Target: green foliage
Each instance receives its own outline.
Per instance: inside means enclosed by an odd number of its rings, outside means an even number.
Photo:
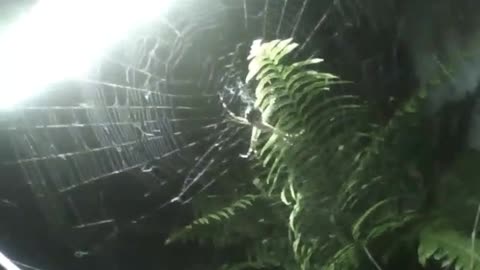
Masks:
[[[440,260],[444,266],[455,265],[456,269],[478,269],[478,248],[472,249],[468,237],[451,229],[433,230],[428,224],[440,217],[463,229],[467,226],[463,212],[441,205],[428,205],[427,197],[441,185],[457,190],[459,173],[452,173],[445,185],[435,179],[431,139],[425,132],[425,119],[422,113],[426,95],[422,90],[399,105],[387,122],[376,123],[371,116],[375,114],[369,104],[341,88],[346,82],[329,73],[318,72],[317,67],[324,60],[315,58],[295,62],[290,55],[299,45],[288,39],[268,42],[254,41],[249,56],[249,72],[245,80],[255,87],[255,104],[262,113],[263,119],[272,128],[271,132],[263,130],[255,149],[254,165],[260,168],[258,174],[243,192],[248,195],[220,210],[204,213],[190,225],[172,236],[171,240],[182,239],[188,236],[197,239],[207,236],[214,240],[222,237],[244,239],[245,261],[225,265],[223,269],[320,269],[324,270],[343,269],[371,269],[387,265],[405,249],[416,250],[418,242],[418,261],[424,265],[429,258]],[[471,208],[462,196],[449,196],[449,205]],[[466,181],[461,183],[470,201],[474,201],[476,192],[468,189],[473,186]],[[221,224],[223,228],[215,227],[206,235],[199,228],[211,226]],[[229,189],[236,190],[239,183],[230,183]],[[263,198],[252,205],[253,198]],[[238,231],[239,227],[251,229]],[[473,259],[475,268],[470,267]]]
[[[326,270],[340,270],[356,269],[358,268],[360,263],[359,261],[357,252],[356,247],[354,244],[348,244],[348,245],[339,250],[331,259],[330,262],[326,268]]]
[[[209,225],[214,223],[221,224],[236,215],[240,210],[244,210],[248,208],[253,206],[254,202],[259,196],[248,194],[233,202],[232,204],[225,207],[212,213],[207,214],[198,218],[191,223],[180,230],[174,233],[166,240],[166,244],[169,244],[175,241],[182,240],[186,240],[193,237],[199,237],[199,235],[195,235],[194,230],[198,230],[200,226],[204,225]]]
[[[437,228],[433,226],[427,226],[420,232],[420,244],[418,250],[419,261],[424,266],[430,258],[441,262],[443,267],[452,267],[459,270],[475,270],[480,269],[480,246],[474,243],[470,238],[466,237],[455,230],[451,228]]]
[[[350,145],[355,143],[355,138],[351,137],[355,126],[363,116],[365,108],[360,103],[358,98],[350,95],[339,95],[335,93],[329,93],[333,85],[343,83],[334,75],[304,68],[323,62],[319,58],[314,58],[290,64],[283,64],[284,57],[299,45],[289,40],[278,40],[253,46],[249,56],[251,60],[247,77],[247,83],[255,77],[257,84],[255,89],[256,105],[263,113],[265,121],[281,132],[271,134],[260,148],[258,157],[264,166],[269,168],[269,173],[265,180],[270,186],[270,195],[277,187],[281,187],[286,183],[278,180],[289,178],[291,190],[292,176],[285,178],[285,171],[294,171],[297,177],[308,177],[307,174],[318,175],[318,171],[312,171],[312,164],[321,164],[320,160],[333,153],[341,151]],[[323,166],[317,168],[321,170]]]

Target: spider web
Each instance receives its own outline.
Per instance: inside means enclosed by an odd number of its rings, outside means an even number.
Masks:
[[[301,44],[296,56],[302,58],[324,54],[317,40],[331,40],[336,32],[331,30],[348,11],[331,1],[295,0],[232,0],[216,1],[204,0],[190,1],[177,1],[160,22],[138,30],[134,36],[122,42],[101,61],[86,79],[59,83],[51,88],[44,96],[26,102],[11,112],[2,114],[0,119],[2,136],[10,139],[14,154],[3,163],[7,167],[20,167],[25,180],[35,196],[50,224],[66,233],[92,227],[116,226],[119,217],[109,214],[103,203],[103,188],[106,182],[114,185],[119,177],[133,174],[135,181],[141,181],[146,187],[145,200],[149,200],[140,214],[129,216],[127,222],[136,223],[155,214],[158,209],[174,203],[186,204],[197,193],[226,177],[233,177],[248,166],[248,162],[238,156],[248,150],[251,128],[229,122],[225,108],[240,116],[253,101],[244,82],[247,71],[246,57],[252,42],[257,39],[266,40],[292,38]],[[328,20],[334,11],[338,20]]]

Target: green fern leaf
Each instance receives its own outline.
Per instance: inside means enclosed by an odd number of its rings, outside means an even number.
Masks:
[[[237,214],[237,210],[243,210],[254,205],[253,202],[258,199],[258,195],[247,194],[242,197],[231,204],[217,211],[208,214],[198,218],[188,225],[170,235],[164,244],[169,244],[177,240],[183,239],[194,238],[189,236],[194,233],[195,229],[200,226],[208,226],[214,223],[221,223],[231,218]]]
[[[413,211],[412,213],[408,213],[401,215],[392,214],[384,219],[369,230],[369,232],[366,238],[366,241],[370,241],[386,234],[394,232],[399,229],[404,227],[411,223],[412,221],[417,220],[418,216]]]
[[[361,235],[361,232],[366,221],[380,209],[387,204],[389,204],[394,198],[390,198],[379,201],[363,213],[363,215],[359,218],[357,220],[354,224],[352,228],[352,234],[355,239],[359,239]]]
[[[420,232],[420,243],[418,251],[419,262],[425,266],[427,262],[427,260],[432,258],[439,261],[444,265],[455,266],[455,270],[480,270],[480,247],[477,243],[473,248],[471,239],[452,229],[436,229],[431,226],[428,226]]]
[[[357,254],[355,245],[353,244],[349,244],[344,247],[337,252],[330,260],[330,261],[324,269],[325,270],[341,270],[358,269],[359,263],[359,259]]]

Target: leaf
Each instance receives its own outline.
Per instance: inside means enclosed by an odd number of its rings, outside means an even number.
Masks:
[[[388,233],[392,233],[408,224],[413,220],[414,220],[419,216],[414,213],[407,213],[402,215],[398,215],[392,214],[380,222],[370,229],[366,238],[366,242],[372,240]]]
[[[378,202],[371,207],[366,211],[365,211],[361,217],[357,219],[357,220],[352,227],[352,234],[354,238],[355,239],[359,239],[361,234],[361,231],[362,227],[366,221],[368,219],[383,206],[391,202],[394,198],[388,198]]]
[[[327,265],[326,270],[339,270],[358,269],[359,264],[359,260],[357,254],[356,249],[354,244],[348,244],[341,249],[330,259],[328,264]]]
[[[256,41],[255,39],[252,43],[249,55],[247,59],[248,60],[250,60],[256,57],[262,53],[262,40],[258,39]]]
[[[296,215],[298,211],[298,207],[294,207],[289,216],[289,220],[288,225],[289,225],[289,229],[294,232],[297,232],[295,226],[295,221]]]
[[[246,79],[246,83],[249,83],[257,74],[260,70],[268,64],[267,62],[255,59],[254,60],[250,62],[248,69],[249,69],[249,73],[247,75]]]
[[[292,50],[294,50],[290,48],[295,45],[298,46],[298,44],[292,43],[293,39],[289,38],[281,41],[271,47],[270,59],[275,60],[274,64],[277,65],[280,60],[287,54]]]
[[[444,265],[451,265],[460,270],[480,270],[480,245],[477,244],[473,250],[470,237],[465,236],[450,228],[436,228],[432,226],[426,226],[420,233],[420,243],[418,249],[418,255],[419,261],[424,267],[426,264],[428,259],[432,258],[439,261]]]
[[[312,65],[320,63],[324,61],[324,59],[316,58],[312,58],[304,61],[298,62],[293,64],[292,67],[295,68],[303,67],[308,65]]]
[[[169,244],[180,239],[186,239],[190,234],[195,233],[195,230],[200,226],[208,226],[215,222],[217,224],[231,218],[238,213],[236,210],[245,209],[254,205],[253,202],[258,199],[257,195],[250,194],[246,194],[234,202],[218,210],[198,218],[193,221],[192,223],[173,233],[167,238],[165,244]]]
[[[281,200],[285,205],[290,206],[291,204],[286,197],[287,189],[286,185],[282,190],[280,195],[281,199]]]
[[[214,214],[208,216],[211,218],[219,221],[222,219],[218,216],[219,215]]]

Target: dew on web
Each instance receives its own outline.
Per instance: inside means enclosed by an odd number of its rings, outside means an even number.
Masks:
[[[133,37],[123,41],[100,62],[87,78],[56,84],[46,95],[27,102],[1,118],[1,132],[9,137],[16,156],[3,165],[21,168],[26,182],[36,197],[50,225],[75,233],[88,228],[105,227],[115,230],[123,218],[135,223],[155,215],[161,209],[173,204],[188,204],[196,193],[203,192],[215,183],[231,176],[234,168],[241,166],[248,170],[248,163],[240,157],[249,147],[251,127],[228,122],[227,109],[238,116],[243,116],[249,104],[254,102],[245,78],[247,71],[247,56],[253,41],[292,38],[301,45],[297,56],[310,57],[318,53],[313,41],[320,38],[328,40],[333,33],[321,31],[332,11],[333,2],[306,0],[293,1],[253,0],[196,1],[184,0],[175,2],[171,10],[158,23],[139,30]],[[107,183],[117,185],[117,178],[130,175],[131,181],[139,181],[145,188],[142,192],[142,198],[150,200],[141,211],[127,217],[116,217],[106,203],[103,193]],[[89,252],[79,248],[74,255],[78,257],[88,256]]]

